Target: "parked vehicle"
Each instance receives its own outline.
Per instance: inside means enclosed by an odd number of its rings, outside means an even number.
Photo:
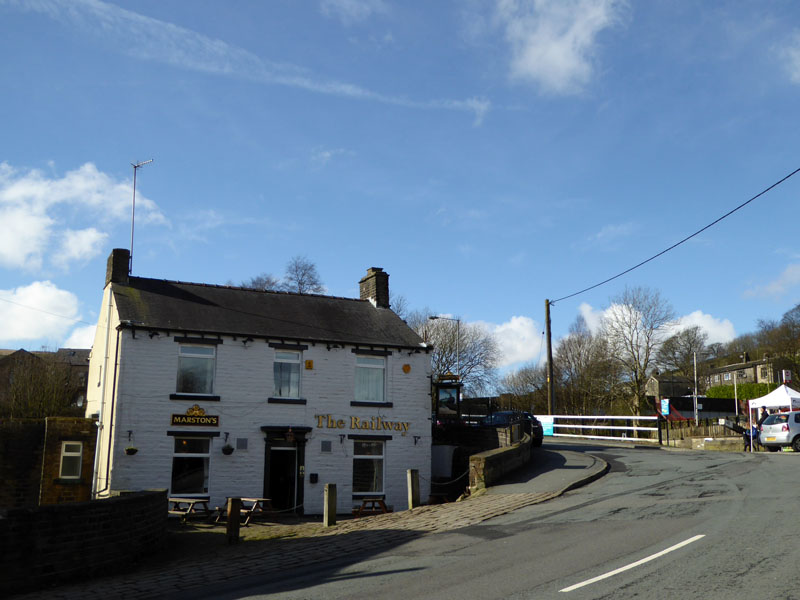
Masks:
[[[777,451],[782,447],[791,446],[795,452],[800,452],[800,411],[793,411],[773,414],[768,417],[763,423],[759,437],[760,443],[770,451]]]
[[[530,434],[532,438],[532,445],[539,448],[543,442],[543,427],[537,418],[529,412],[511,411],[498,411],[484,417],[479,421],[479,426],[496,427],[503,427],[508,426],[515,422],[523,422],[530,426]]]

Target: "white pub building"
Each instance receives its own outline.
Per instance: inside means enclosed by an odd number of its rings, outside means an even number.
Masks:
[[[275,511],[322,514],[324,483],[336,483],[339,513],[348,512],[364,498],[381,497],[395,510],[407,509],[406,470],[417,469],[420,476],[420,497],[426,498],[430,492],[431,448],[430,348],[389,307],[388,273],[372,267],[360,282],[360,299],[246,289],[129,276],[129,251],[115,248],[109,258],[102,306],[90,362],[87,415],[98,419],[98,439],[93,486],[95,498],[123,490],[168,489],[171,496],[206,498],[211,506],[223,505],[228,497],[269,497]]]

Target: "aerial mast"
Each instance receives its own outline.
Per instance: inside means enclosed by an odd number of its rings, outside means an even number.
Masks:
[[[138,169],[148,164],[153,162],[153,158],[145,161],[141,161],[136,163],[131,163],[133,170],[133,198],[132,202],[130,247],[129,268],[129,276],[132,272],[133,252],[134,233],[135,213],[136,182],[137,174]]]

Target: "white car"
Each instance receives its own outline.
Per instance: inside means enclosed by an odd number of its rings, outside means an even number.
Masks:
[[[782,447],[791,446],[795,452],[800,452],[800,411],[793,411],[773,414],[767,417],[762,425],[759,437],[760,443],[770,451],[777,451]]]

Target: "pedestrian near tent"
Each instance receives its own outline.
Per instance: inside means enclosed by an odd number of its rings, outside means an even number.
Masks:
[[[762,405],[760,414],[757,422],[757,426],[760,432],[763,423],[769,415],[769,414],[765,406],[763,406]]]

